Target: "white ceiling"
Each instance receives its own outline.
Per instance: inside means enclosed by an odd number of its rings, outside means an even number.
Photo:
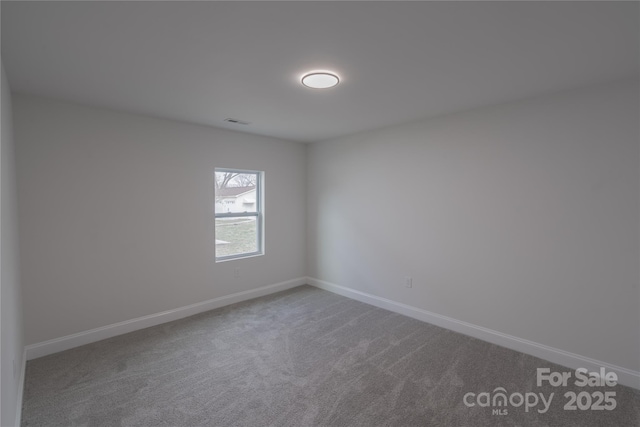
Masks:
[[[87,104],[306,142],[322,140],[397,123],[639,74],[639,3],[633,2],[195,2],[2,2],[2,59],[13,90]],[[298,82],[303,72],[320,68],[337,71],[343,80],[337,87],[324,91],[307,89]],[[247,127],[222,122],[229,117],[251,122]]]

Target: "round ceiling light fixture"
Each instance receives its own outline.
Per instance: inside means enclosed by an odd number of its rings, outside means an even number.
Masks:
[[[316,71],[305,74],[302,78],[301,81],[304,86],[315,89],[325,89],[333,87],[337,85],[340,81],[339,77],[334,73],[326,71]]]

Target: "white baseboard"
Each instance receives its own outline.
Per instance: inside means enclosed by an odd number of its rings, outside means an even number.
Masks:
[[[221,307],[292,288],[306,283],[306,277],[295,279],[232,294],[174,309],[121,322],[30,345],[25,346],[26,359],[30,360],[108,338],[138,330],[179,319]]]
[[[348,288],[314,278],[308,277],[306,282],[310,285],[368,304],[404,315],[447,329],[485,341],[546,360],[572,369],[585,368],[592,372],[598,372],[602,366],[608,372],[612,371],[617,374],[619,383],[640,390],[640,372],[621,367],[541,344],[468,323],[384,298]]]
[[[27,348],[23,349],[18,387],[17,394],[17,405],[15,419],[15,426],[18,427],[21,425],[21,419],[23,398],[25,378],[26,374],[26,360],[27,362],[26,353],[26,349]]]

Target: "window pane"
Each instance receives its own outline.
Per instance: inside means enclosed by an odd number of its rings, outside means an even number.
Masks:
[[[216,249],[216,257],[223,257],[248,253],[254,253],[258,251],[258,230],[256,217],[230,217],[228,218],[216,218],[215,223]]]
[[[258,196],[257,191],[258,173],[243,173],[232,171],[215,171],[216,182],[215,197],[215,213],[223,213],[258,212]]]

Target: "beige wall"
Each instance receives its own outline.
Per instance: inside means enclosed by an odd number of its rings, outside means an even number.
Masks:
[[[58,102],[35,97],[16,95],[14,99],[20,201],[26,344],[31,344],[231,294],[305,276],[305,146],[298,143]],[[220,263],[214,263],[214,167],[223,167],[265,171],[265,256]],[[240,278],[233,277],[235,268],[240,268]]]
[[[1,247],[0,252],[1,263],[0,296],[1,335],[0,344],[1,363],[0,380],[1,387],[0,394],[1,399],[0,426],[15,426],[19,397],[18,393],[23,361],[23,339],[21,294],[19,266],[18,231],[15,158],[14,153],[14,141],[12,129],[12,100],[8,81],[3,66],[1,72],[1,146],[0,150],[1,164],[0,168],[1,200],[0,217],[1,221],[0,230]]]
[[[482,327],[636,371],[640,370],[639,218],[640,192],[638,80],[629,80],[426,120],[308,146],[308,275],[327,282],[388,299]],[[406,208],[397,208],[386,200],[409,199]],[[404,276],[413,276],[413,289],[403,287]]]

